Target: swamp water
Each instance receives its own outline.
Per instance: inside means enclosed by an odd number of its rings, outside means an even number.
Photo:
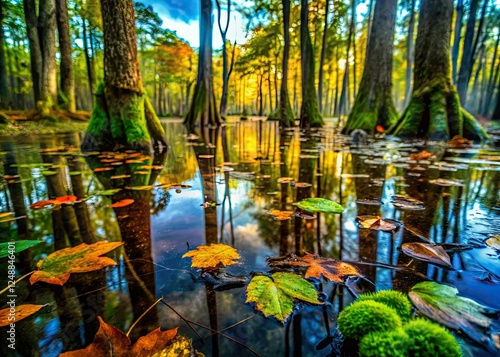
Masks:
[[[427,280],[455,286],[461,296],[500,310],[500,262],[499,258],[500,212],[500,151],[490,148],[451,149],[444,147],[428,147],[379,140],[364,146],[352,146],[331,126],[307,136],[297,129],[280,132],[276,122],[249,121],[229,124],[217,131],[205,132],[204,140],[188,134],[180,121],[164,121],[169,149],[153,158],[131,152],[82,154],[78,149],[83,134],[0,138],[0,242],[38,240],[42,242],[16,255],[17,278],[36,269],[36,263],[56,250],[98,241],[123,242],[123,246],[106,255],[118,263],[97,271],[71,275],[65,284],[30,283],[28,277],[15,284],[15,303],[44,305],[37,313],[16,323],[15,351],[6,347],[7,327],[2,327],[1,355],[56,356],[64,351],[80,349],[91,343],[100,325],[97,317],[125,332],[129,331],[132,342],[160,326],[164,329],[179,327],[178,333],[191,339],[194,349],[208,356],[290,356],[316,356],[337,355],[335,336],[337,315],[363,291],[394,289],[407,293],[415,284]],[[344,285],[315,280],[323,305],[296,303],[293,315],[283,324],[255,312],[254,305],[245,303],[247,282],[254,276],[272,272],[267,260],[299,251],[304,251],[349,262],[357,267],[365,278],[347,278]],[[235,247],[242,259],[223,270],[227,275],[201,274],[200,269],[191,269],[191,259],[181,257],[188,251],[209,243],[221,243]],[[490,327],[456,332],[465,356],[498,356],[497,318]],[[279,221],[269,211],[295,211],[293,203],[308,197],[324,197],[343,205],[343,214],[298,212]],[[449,257],[452,268],[406,255],[401,249],[402,244],[429,241],[442,245]],[[0,286],[8,285],[7,258],[0,259]],[[391,228],[378,231],[369,219],[379,216]],[[81,201],[42,202],[67,195],[77,196]],[[436,156],[414,160],[409,157],[425,149]],[[141,317],[161,296],[169,306],[159,303]],[[7,307],[7,292],[2,294],[2,308]],[[211,334],[210,329],[219,331],[226,336]],[[191,321],[192,330],[183,319]]]

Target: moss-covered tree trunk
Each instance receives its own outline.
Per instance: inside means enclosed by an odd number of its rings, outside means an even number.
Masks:
[[[356,129],[362,129],[368,132],[375,132],[375,128],[380,125],[384,128],[388,128],[394,124],[398,118],[398,114],[394,106],[391,94],[392,86],[392,79],[393,45],[397,0],[392,0],[382,1],[378,0],[375,5],[372,30],[369,39],[366,62],[359,90],[345,126],[342,132],[349,133]]]
[[[152,147],[151,142],[166,144],[163,129],[149,99],[143,90],[137,54],[134,6],[132,0],[101,0],[101,7],[104,31],[104,83],[100,84],[96,92],[96,98],[92,115],[82,146],[83,150],[108,149],[123,146],[142,151],[151,151]]]
[[[472,140],[483,140],[487,138],[485,131],[475,119],[461,107],[460,101],[455,88],[451,83],[450,54],[450,41],[451,25],[453,14],[453,0],[422,0],[416,44],[413,93],[410,102],[403,115],[390,132],[395,135],[405,138],[422,138],[433,141],[448,140],[456,134]]]
[[[57,14],[56,18],[57,22],[59,41],[59,48],[61,57],[60,62],[60,90],[61,94],[59,104],[62,104],[67,109],[72,112],[76,110],[73,76],[71,39],[68,14],[67,0],[56,0],[56,6]]]
[[[319,111],[318,99],[315,86],[315,74],[314,51],[308,27],[308,0],[301,0],[301,56],[302,78],[302,103],[300,119],[300,124],[301,128],[321,127],[324,123],[323,119]]]
[[[289,29],[290,25],[290,0],[282,0],[283,12],[284,40],[284,45],[282,63],[282,80],[280,90],[280,95],[278,113],[281,127],[294,127],[294,114],[290,102],[288,92],[288,67],[290,47],[290,33]]]
[[[216,105],[215,94],[214,94],[212,74],[212,31],[213,27],[212,18],[212,0],[200,0],[200,40],[199,59],[197,79],[192,100],[190,109],[184,121],[185,125],[191,130],[196,126],[218,126],[221,122],[219,111]]]

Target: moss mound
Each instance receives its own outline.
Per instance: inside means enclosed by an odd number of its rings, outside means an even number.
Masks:
[[[404,331],[408,337],[408,350],[407,351],[409,356],[434,357],[450,357],[461,356],[460,348],[453,335],[442,327],[441,326],[424,319],[414,319],[404,326]]]
[[[401,330],[388,331],[371,333],[362,338],[359,347],[359,357],[403,357],[407,356],[407,344],[408,336]]]
[[[372,332],[379,332],[400,329],[402,325],[401,320],[395,310],[381,303],[374,301],[369,300],[356,302],[343,310],[339,316],[338,321],[338,328],[344,337],[359,340],[364,336]]]
[[[412,305],[407,296],[399,291],[391,290],[383,290],[376,293],[372,293],[364,294],[360,295],[358,301],[375,301],[383,304],[388,306],[395,310],[403,322],[409,321],[411,314]]]

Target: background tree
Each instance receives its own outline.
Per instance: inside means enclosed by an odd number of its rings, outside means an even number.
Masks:
[[[56,0],[56,4],[57,16],[56,16],[59,40],[60,62],[60,90],[62,99],[59,103],[64,105],[70,111],[75,111],[76,107],[75,98],[73,76],[72,55],[72,51],[70,31],[68,14],[67,1],[65,0]]]
[[[3,0],[0,0],[0,109],[5,108],[8,106],[9,97],[9,93],[7,81],[7,75],[5,53],[4,49],[5,43],[5,38],[3,28],[3,15],[4,9]]]
[[[104,31],[104,83],[100,85],[96,93],[96,101],[92,115],[82,147],[84,149],[91,149],[109,147],[113,148],[116,144],[125,145],[134,149],[151,152],[151,137],[156,143],[160,142],[165,145],[164,132],[148,97],[144,93],[137,54],[134,6],[131,0],[101,0]],[[123,16],[116,16],[117,12]]]
[[[343,129],[344,133],[349,133],[355,129],[363,129],[369,132],[375,132],[376,126],[380,125],[384,128],[388,128],[396,122],[398,114],[394,106],[391,92],[392,90],[392,79],[393,45],[397,0],[377,0],[375,5],[372,30],[369,39],[367,55],[365,63],[365,67],[359,90],[355,100],[353,108]]]
[[[282,75],[280,91],[280,97],[278,110],[280,123],[281,127],[292,127],[295,123],[293,110],[292,110],[289,98],[288,89],[288,73],[290,46],[290,0],[282,0],[283,14],[283,28],[284,42],[282,62]]]
[[[447,140],[454,136],[459,135],[474,140],[481,140],[486,139],[487,135],[477,121],[461,107],[459,97],[451,81],[450,41],[451,25],[453,14],[453,0],[423,0],[421,4],[415,54],[414,82],[413,93],[409,105],[401,118],[391,131],[395,135],[407,138],[424,138],[430,140]]]
[[[223,85],[220,106],[220,114],[224,119],[226,115],[227,105],[228,85],[230,73],[228,67],[227,44],[226,45],[227,38],[227,34],[229,26],[230,21],[231,7],[231,0],[227,0],[227,16],[225,25],[223,25],[221,17],[222,13],[222,9],[220,0],[216,0],[217,7],[218,11],[218,25],[222,40],[223,43],[222,48],[223,67],[222,74]]]
[[[199,56],[198,73],[192,101],[190,109],[184,121],[189,128],[193,129],[195,125],[206,126],[218,126],[221,122],[219,111],[216,105],[212,76],[212,31],[213,27],[212,20],[212,0],[200,0],[200,41]]]

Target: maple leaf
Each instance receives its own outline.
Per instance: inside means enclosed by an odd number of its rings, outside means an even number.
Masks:
[[[257,304],[254,306],[266,316],[273,316],[283,323],[292,312],[294,305],[294,299],[296,299],[315,304],[321,304],[317,297],[317,293],[311,283],[296,274],[279,272],[271,275],[270,277],[266,276],[254,276],[247,287],[247,303],[254,302]]]
[[[60,357],[85,357],[108,356],[125,357],[129,356],[139,357],[169,355],[169,346],[172,346],[177,338],[177,328],[163,331],[159,328],[146,335],[139,338],[136,343],[132,346],[130,340],[127,335],[115,327],[104,322],[102,318],[98,316],[100,327],[96,334],[92,343],[84,349],[66,352],[61,354]],[[189,356],[189,353],[179,355]]]
[[[113,266],[117,264],[114,260],[108,257],[102,257],[100,256],[113,250],[124,243],[120,242],[105,242],[101,241],[90,245],[83,243],[77,246],[56,251],[37,263],[38,270],[31,275],[30,280],[31,284],[41,281],[51,284],[62,285],[69,279],[71,273],[83,273],[98,270],[108,266]]]
[[[16,323],[21,320],[25,318],[30,316],[40,310],[44,305],[22,304],[24,305],[15,305],[15,320],[11,321],[10,319],[11,313],[11,308],[0,309],[0,327],[8,326],[12,323]]]
[[[362,277],[363,276],[357,268],[351,264],[340,261],[333,258],[324,258],[314,254],[306,253],[301,257],[294,255],[296,254],[291,254],[285,257],[276,259],[267,259],[271,267],[307,267],[307,270],[305,274],[305,278],[311,278],[313,277],[318,279],[322,276],[335,283],[344,283],[346,278],[352,276]]]
[[[198,246],[196,250],[187,251],[181,258],[192,257],[192,262],[191,267],[195,268],[215,269],[220,265],[227,266],[236,264],[235,259],[239,259],[241,257],[233,247],[223,244],[212,244],[208,245]]]
[[[289,220],[294,212],[295,211],[286,211],[276,210],[272,210],[268,212],[268,213],[273,216],[275,220]]]

